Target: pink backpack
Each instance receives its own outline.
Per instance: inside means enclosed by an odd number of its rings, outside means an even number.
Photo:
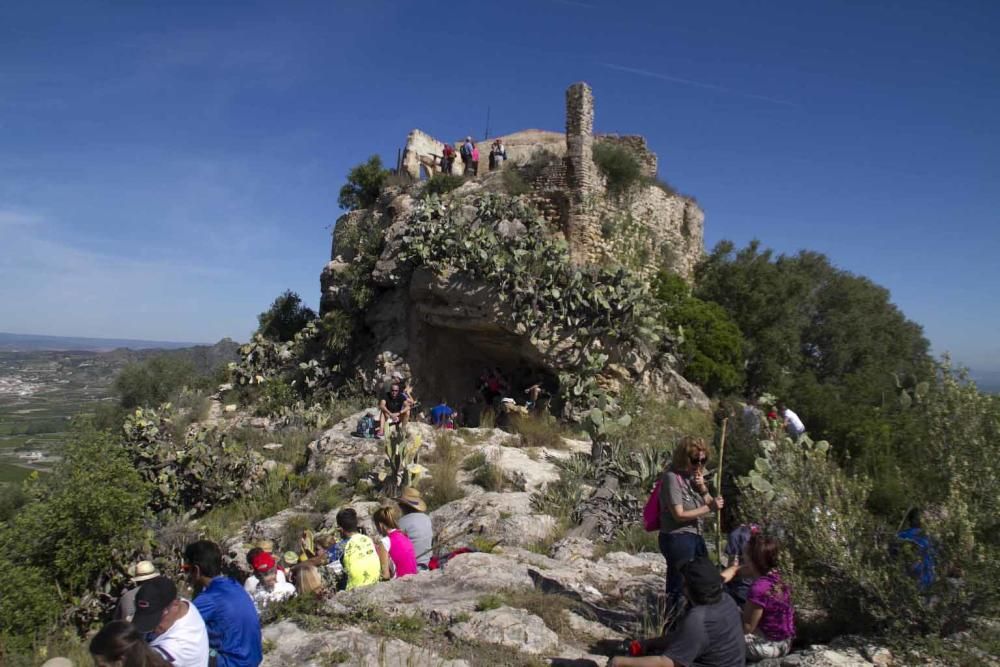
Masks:
[[[659,499],[662,483],[662,478],[657,480],[649,497],[643,509],[643,523],[645,531],[650,532],[654,532],[660,530],[660,506]]]

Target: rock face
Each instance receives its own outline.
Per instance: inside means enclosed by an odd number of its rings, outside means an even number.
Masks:
[[[452,626],[450,630],[452,636],[460,640],[477,641],[484,637],[490,637],[492,643],[513,648],[527,654],[538,655],[548,654],[556,650],[559,645],[559,636],[547,627],[542,619],[524,610],[504,606],[493,610],[477,614],[468,621]]]

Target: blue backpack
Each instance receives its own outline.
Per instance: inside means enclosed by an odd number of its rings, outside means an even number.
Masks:
[[[375,438],[376,435],[377,423],[371,414],[366,413],[359,421],[357,424],[355,435],[359,437],[371,439]]]

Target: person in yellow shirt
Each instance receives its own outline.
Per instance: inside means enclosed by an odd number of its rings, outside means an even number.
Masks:
[[[343,552],[342,562],[347,581],[346,591],[376,583],[380,580],[382,573],[381,561],[372,539],[358,531],[358,519],[356,511],[352,508],[345,508],[337,513],[336,522],[341,533],[346,541]]]

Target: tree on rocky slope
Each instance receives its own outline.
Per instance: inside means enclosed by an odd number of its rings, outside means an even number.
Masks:
[[[381,159],[378,155],[372,155],[367,161],[355,166],[348,172],[347,181],[340,189],[338,200],[338,204],[342,209],[351,210],[367,208],[374,204],[377,199],[389,173],[383,166]]]
[[[300,296],[291,290],[287,290],[276,298],[268,310],[258,315],[258,333],[268,339],[281,342],[289,341],[311,321],[316,318],[316,313],[310,308],[303,304]]]

